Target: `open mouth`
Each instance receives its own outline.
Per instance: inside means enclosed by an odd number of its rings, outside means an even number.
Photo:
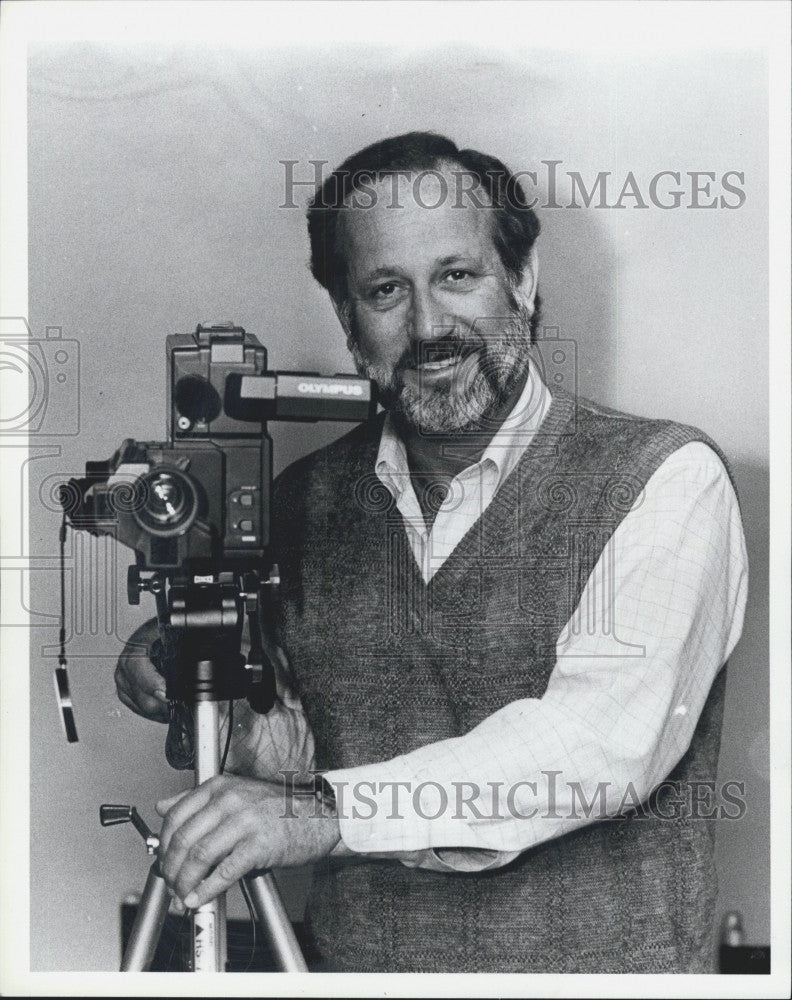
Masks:
[[[418,369],[422,372],[439,372],[450,369],[479,349],[478,345],[467,342],[453,341],[435,341],[419,345]]]

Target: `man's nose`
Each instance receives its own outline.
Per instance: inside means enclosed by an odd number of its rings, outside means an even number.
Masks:
[[[453,332],[455,328],[455,322],[453,317],[443,310],[441,304],[437,302],[430,290],[415,290],[412,297],[410,321],[410,334],[413,341],[417,342],[437,340]]]

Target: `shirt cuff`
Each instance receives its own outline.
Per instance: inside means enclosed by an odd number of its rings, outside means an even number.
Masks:
[[[409,854],[413,852],[443,851],[431,860],[431,866],[420,862],[412,867],[435,867],[439,870],[474,871],[507,863],[521,852],[493,849],[486,839],[492,840],[491,824],[476,823],[465,803],[458,801],[458,783],[444,784],[415,773],[408,755],[385,762],[326,772],[323,777],[335,790],[336,808],[342,840],[347,847],[356,853],[385,854]],[[482,826],[490,826],[489,836]]]
[[[522,852],[514,851],[500,851],[483,848],[439,848],[416,853],[416,859],[400,858],[403,864],[409,867],[445,872],[466,873],[473,873],[487,871],[504,866],[514,860]]]

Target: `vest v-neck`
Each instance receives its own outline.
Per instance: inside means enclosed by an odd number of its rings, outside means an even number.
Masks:
[[[548,461],[554,465],[559,455],[558,441],[574,414],[575,399],[566,393],[556,391],[544,420],[532,438],[518,462],[498,489],[488,506],[469,528],[430,579],[426,581],[407,537],[407,531],[403,516],[395,507],[401,523],[400,527],[411,556],[411,571],[418,586],[433,591],[444,584],[445,578],[466,571],[470,549],[485,531],[492,541],[497,540],[506,528],[514,524],[514,509],[518,500],[521,482],[552,471]],[[431,532],[427,539],[431,545]]]

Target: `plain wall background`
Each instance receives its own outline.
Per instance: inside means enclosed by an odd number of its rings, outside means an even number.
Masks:
[[[719,778],[746,782],[747,814],[718,828],[720,910],[742,909],[749,941],[769,941],[767,295],[766,75],[760,52],[729,52],[637,57],[526,50],[520,54],[474,48],[251,50],[83,45],[37,47],[29,58],[29,215],[30,325],[36,337],[53,325],[80,343],[80,434],[46,440],[30,460],[31,552],[43,566],[31,573],[31,609],[35,626],[31,651],[31,970],[113,970],[119,962],[118,906],[125,893],[142,887],[148,865],[140,841],[127,827],[102,831],[97,819],[100,802],[131,802],[152,822],[154,800],[191,782],[189,776],[169,772],[162,753],[165,729],[133,716],[117,703],[111,674],[122,641],[154,607],[128,608],[124,580],[131,553],[70,536],[68,554],[72,627],[67,654],[81,743],[67,746],[58,720],[51,680],[57,636],[57,575],[53,570],[58,519],[50,493],[54,480],[82,472],[85,460],[107,458],[125,437],[161,441],[165,426],[165,335],[193,330],[197,322],[234,319],[267,344],[271,368],[347,371],[352,369],[329,301],[310,276],[303,210],[283,208],[283,159],[298,160],[297,177],[311,179],[310,158],[336,164],[356,149],[383,136],[419,128],[443,132],[460,144],[496,154],[514,169],[545,171],[540,161],[555,159],[590,183],[599,171],[613,171],[617,191],[630,170],[643,189],[659,170],[745,172],[746,203],[738,210],[546,209],[538,248],[545,323],[577,343],[580,393],[624,410],[697,424],[717,440],[731,460],[740,492],[752,573],[745,630],[730,667]],[[334,425],[272,426],[278,468],[345,429]],[[292,873],[283,880],[293,913],[299,913],[305,877]]]

